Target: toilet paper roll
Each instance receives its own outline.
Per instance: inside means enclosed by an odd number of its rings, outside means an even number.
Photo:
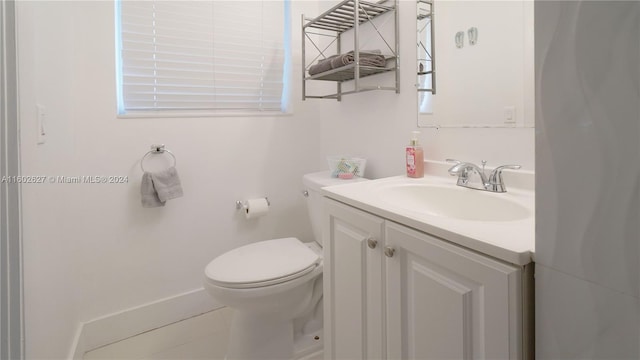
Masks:
[[[263,216],[267,214],[269,209],[269,204],[265,198],[259,198],[257,199],[251,199],[247,200],[245,208],[245,215],[247,219],[257,218],[258,217]]]

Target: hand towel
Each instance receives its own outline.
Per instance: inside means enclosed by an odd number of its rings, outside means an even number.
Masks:
[[[341,55],[334,55],[324,59],[319,60],[315,65],[310,66],[308,71],[309,75],[313,75],[344,66],[353,63],[355,60],[355,55],[354,51],[350,51]],[[363,50],[359,52],[360,60],[360,65],[364,66],[383,67],[386,65],[386,61],[385,56],[381,55],[381,50],[377,49],[371,50]]]
[[[334,55],[327,58],[319,60],[316,64],[309,67],[308,71],[309,75],[312,75],[330,70],[332,69],[332,59],[333,59],[340,55]]]
[[[145,172],[143,175],[141,185],[142,206],[146,208],[158,207],[165,206],[165,202],[161,201],[158,196],[158,194],[155,189],[151,173]]]
[[[360,60],[360,65],[367,66],[384,67],[386,63],[386,60],[384,56],[380,54],[380,50],[371,50],[367,51],[363,51],[359,52]],[[336,68],[344,66],[353,63],[355,60],[355,54],[352,50],[331,60],[331,64],[332,68]]]
[[[161,171],[151,173],[154,187],[159,199],[163,202],[183,196],[183,192],[179,178],[176,170],[174,166]]]

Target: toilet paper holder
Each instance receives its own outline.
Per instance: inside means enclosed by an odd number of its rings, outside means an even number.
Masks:
[[[236,210],[240,210],[245,209],[247,208],[248,204],[247,200],[240,200],[236,201]],[[270,206],[270,202],[268,198],[266,197],[263,198],[266,200],[268,206]]]

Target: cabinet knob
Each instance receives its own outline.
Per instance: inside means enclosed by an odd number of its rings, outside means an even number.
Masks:
[[[384,254],[388,257],[390,258],[394,256],[395,250],[394,248],[390,247],[386,247],[384,251]]]
[[[369,248],[374,249],[377,247],[378,241],[372,238],[368,238],[370,239],[367,239],[367,244]]]

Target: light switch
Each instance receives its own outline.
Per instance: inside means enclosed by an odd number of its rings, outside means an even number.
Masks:
[[[507,124],[515,124],[516,120],[516,111],[515,106],[505,106],[504,109],[504,123]]]
[[[46,141],[47,132],[46,125],[46,114],[45,109],[42,105],[37,105],[37,144],[44,144]]]

